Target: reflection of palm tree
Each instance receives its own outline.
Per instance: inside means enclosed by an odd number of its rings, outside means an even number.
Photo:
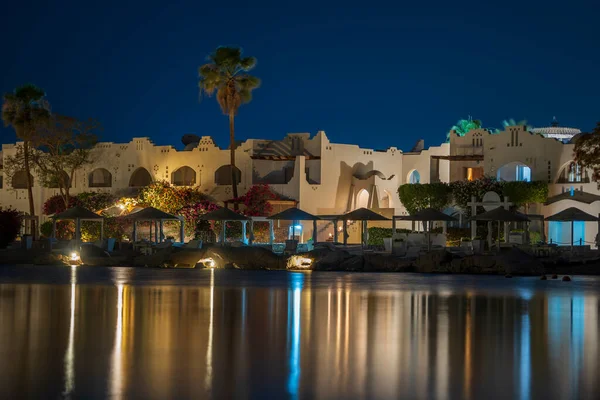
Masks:
[[[475,129],[479,129],[483,126],[480,120],[473,120],[471,116],[469,116],[468,119],[462,119],[457,122],[457,124],[451,127],[449,131],[454,131],[461,137],[466,135],[470,131]],[[450,136],[450,132],[447,133],[447,140]]]

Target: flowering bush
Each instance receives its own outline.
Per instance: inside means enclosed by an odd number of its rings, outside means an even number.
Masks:
[[[200,232],[205,232],[212,229],[208,221],[199,220],[200,216],[217,209],[218,207],[214,204],[208,201],[203,201],[183,207],[179,210],[179,214],[183,216],[185,221],[184,226],[185,236],[194,237]]]
[[[269,216],[273,208],[269,201],[270,200],[276,200],[280,198],[277,194],[273,192],[267,184],[260,184],[258,185],[253,185],[246,194],[232,200],[234,202],[243,203],[245,207],[244,214],[248,216]]]
[[[192,204],[208,201],[208,197],[196,188],[184,187],[178,187],[172,186],[168,181],[159,181],[143,188],[138,195],[137,201],[139,205],[150,206],[161,210],[165,212],[175,214],[183,208]]]
[[[98,192],[84,192],[77,195],[77,204],[94,212],[99,212],[114,205],[118,199],[110,193]]]
[[[0,227],[3,227],[0,230],[0,248],[5,248],[14,241],[19,233],[21,225],[22,219],[22,214],[16,210],[10,208],[4,209],[0,208]]]
[[[47,200],[43,205],[43,211],[44,215],[52,215],[63,212],[68,208],[65,207],[64,198],[60,195],[54,195]],[[79,204],[79,200],[75,197],[69,197],[69,209]]]

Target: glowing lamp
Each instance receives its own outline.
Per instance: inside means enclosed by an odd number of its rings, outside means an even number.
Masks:
[[[215,263],[214,259],[209,257],[210,258],[199,259],[197,263],[201,263],[207,267],[212,269],[216,267],[216,263]]]
[[[310,258],[297,255],[293,255],[288,259],[287,266],[288,269],[292,268],[293,269],[310,269],[313,263],[313,259]]]

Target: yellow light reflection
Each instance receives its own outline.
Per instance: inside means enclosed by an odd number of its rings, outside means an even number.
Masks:
[[[211,269],[210,288],[210,307],[208,335],[208,341],[206,357],[206,369],[205,386],[207,390],[211,389],[212,383],[212,375],[213,369],[212,364],[213,342],[213,320],[214,298],[214,269]]]
[[[122,398],[122,351],[123,329],[123,296],[124,288],[123,284],[118,284],[117,287],[118,294],[117,303],[117,318],[115,332],[115,338],[112,359],[111,394],[117,398]]]
[[[76,292],[76,265],[71,265],[71,277],[70,281],[71,287],[70,312],[70,316],[69,335],[67,349],[64,359],[65,377],[65,388],[63,393],[67,398],[71,394],[75,386],[74,382],[75,378],[74,361],[74,343],[75,321],[75,312],[76,302],[75,298]]]

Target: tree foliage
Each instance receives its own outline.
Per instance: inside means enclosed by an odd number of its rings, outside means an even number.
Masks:
[[[600,123],[599,121],[592,132],[581,135],[575,142],[574,153],[575,161],[583,168],[591,169],[593,178],[598,182],[598,186],[600,189]]]
[[[536,203],[544,203],[548,197],[548,183],[541,181],[526,182],[520,181],[516,181],[512,182],[501,182],[502,189],[502,193],[504,196],[508,196],[510,202],[514,203],[518,206]]]
[[[471,116],[469,116],[468,119],[463,119],[459,120],[456,124],[451,127],[447,135],[448,140],[449,139],[451,131],[455,131],[458,136],[464,136],[470,131],[475,129],[479,129],[483,126],[481,120],[473,120]]]
[[[94,161],[92,150],[97,141],[96,132],[101,129],[99,123],[93,120],[81,121],[73,118],[54,114],[38,124],[30,143],[37,148],[32,157],[35,164],[37,174],[43,186],[59,188],[66,206],[69,202],[70,191],[76,171]]]
[[[137,200],[137,205],[154,207],[168,213],[175,214],[179,212],[184,207],[189,205],[212,200],[197,188],[172,186],[168,181],[157,181],[145,187],[139,192]]]
[[[462,209],[468,216],[471,208],[467,205],[474,196],[479,202],[486,192],[492,191],[504,196],[508,196],[510,201],[517,206],[527,205],[533,203],[542,203],[546,201],[548,196],[548,184],[542,181],[526,182],[512,182],[498,181],[494,178],[486,177],[471,181],[458,181],[450,183],[412,184],[401,185],[398,190],[400,201],[411,215],[424,208],[430,207],[441,210],[450,204]]]
[[[276,200],[280,198],[278,194],[272,191],[268,184],[261,184],[257,185],[253,185],[244,196],[232,200],[236,203],[243,203],[245,206],[243,213],[248,216],[268,216],[272,211],[272,206],[269,200]]]
[[[402,203],[410,214],[413,214],[421,210],[429,207],[441,210],[447,206],[451,201],[451,191],[449,185],[445,183],[432,183],[428,184],[405,184],[400,186],[398,190],[399,197]]]

